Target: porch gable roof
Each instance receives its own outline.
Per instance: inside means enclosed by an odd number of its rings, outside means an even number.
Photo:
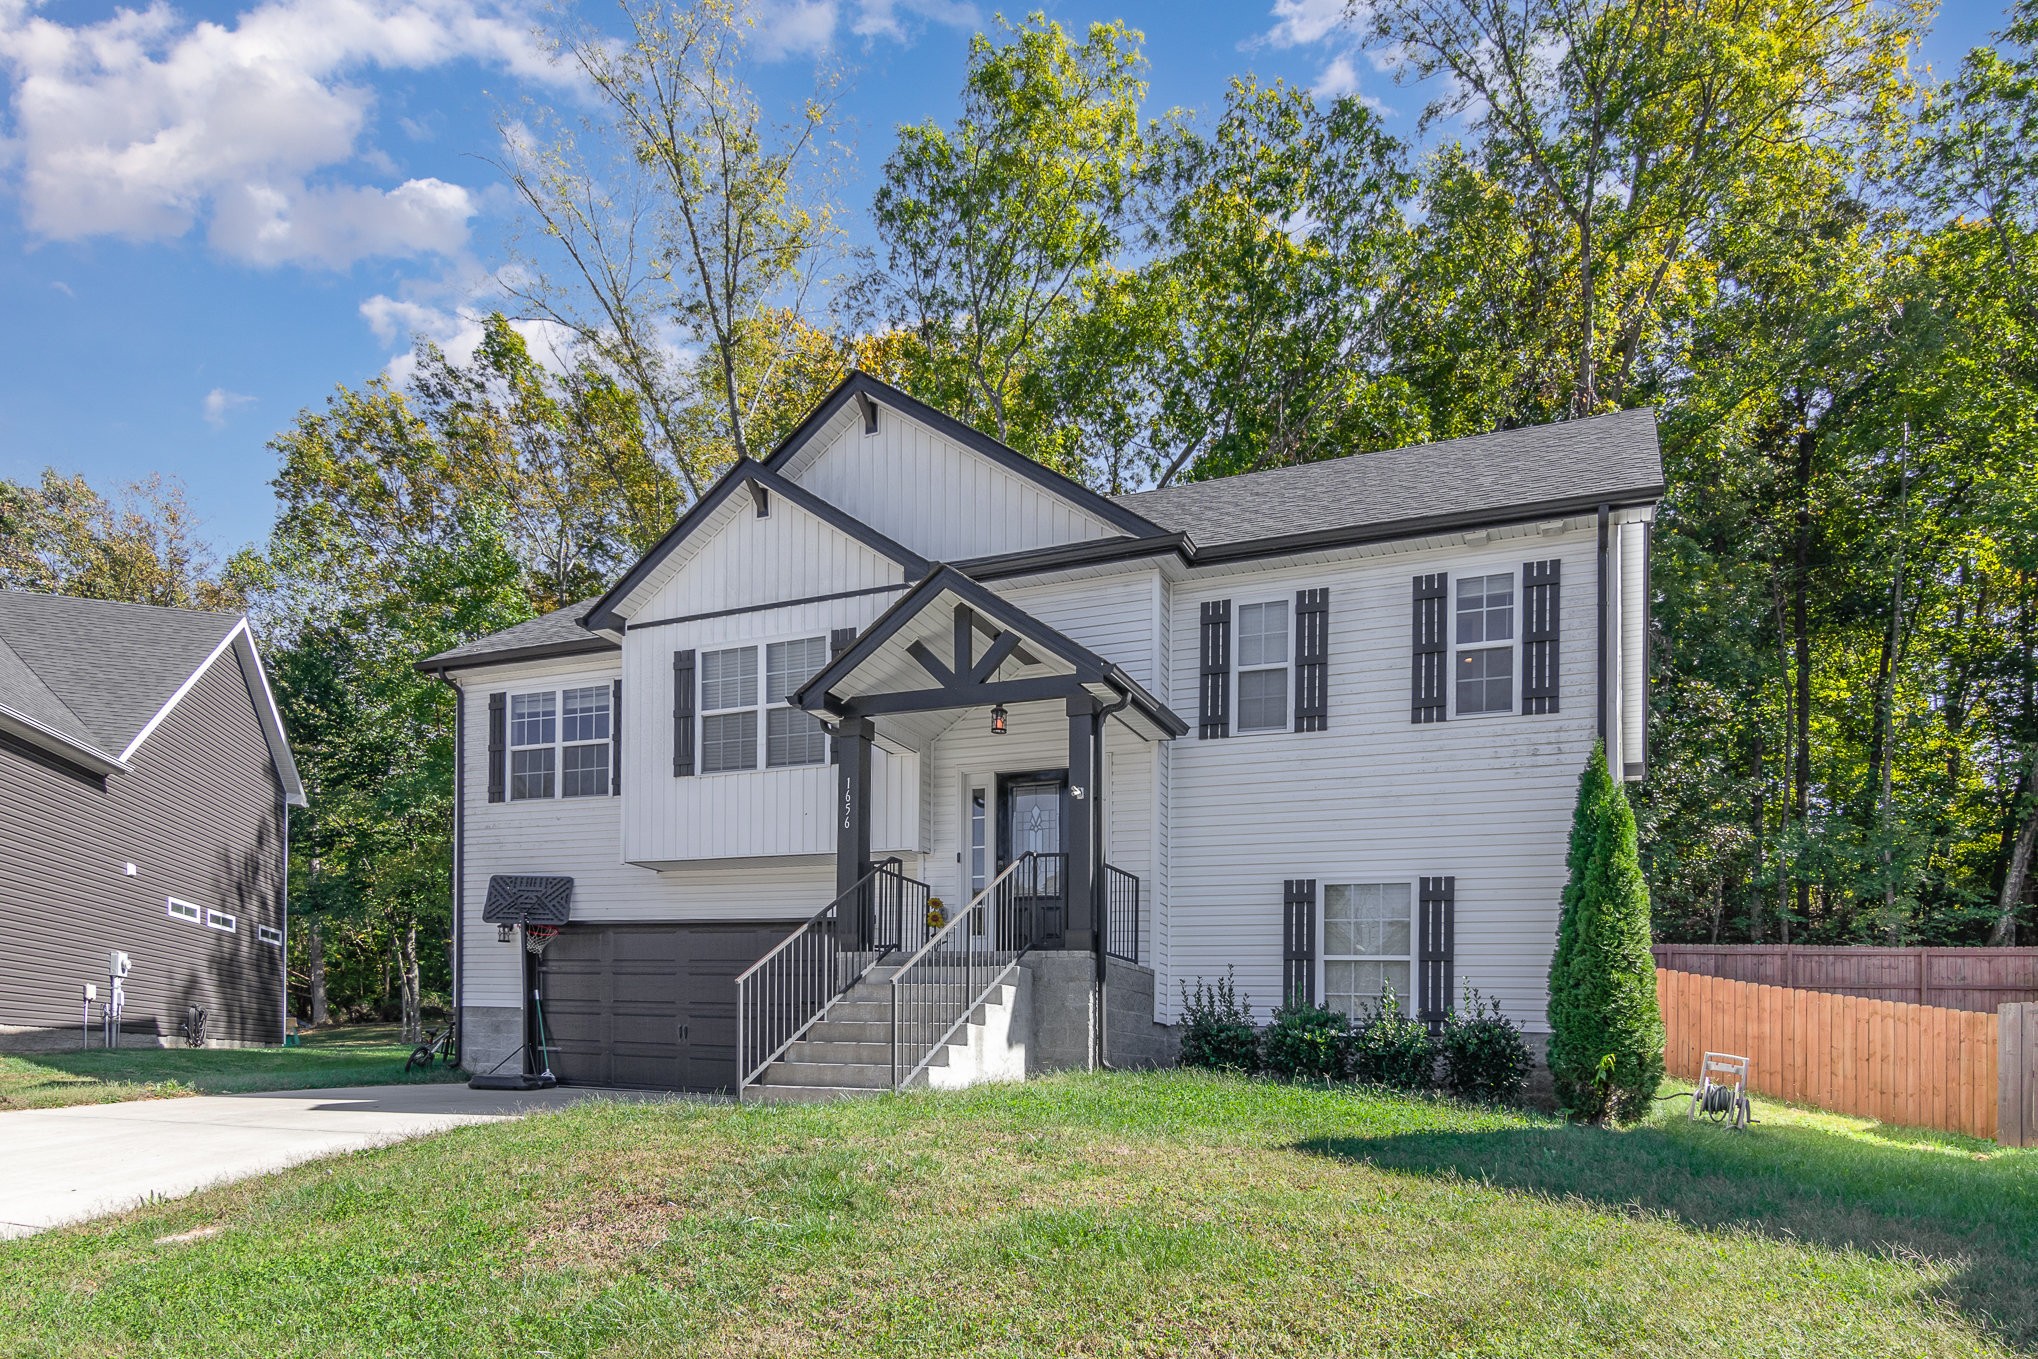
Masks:
[[[950,566],[941,565],[899,599],[791,697],[799,707],[834,719],[939,711],[1088,694],[1108,704],[1119,705],[1158,738],[1186,735],[1188,724],[1119,667]],[[947,637],[954,618],[955,649],[944,655],[927,644]],[[878,687],[897,684],[902,673],[918,688]],[[989,646],[978,652],[974,639],[988,634]]]

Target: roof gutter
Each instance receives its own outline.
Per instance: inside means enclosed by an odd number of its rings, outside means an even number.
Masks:
[[[0,732],[5,732],[58,758],[76,765],[96,775],[105,776],[132,772],[131,766],[122,760],[67,736],[25,715],[8,708],[0,707]]]
[[[620,647],[616,643],[591,633],[587,638],[563,642],[539,644],[505,650],[465,655],[446,653],[415,663],[415,669],[424,674],[442,677],[450,671],[519,662],[617,651]]]

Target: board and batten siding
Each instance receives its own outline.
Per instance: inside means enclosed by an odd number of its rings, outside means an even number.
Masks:
[[[800,485],[931,561],[957,561],[1120,535],[1121,531],[1046,488],[949,439],[910,417],[887,407],[881,411],[876,434],[865,434],[860,418],[838,418],[780,470]]]
[[[282,1042],[284,949],[260,940],[260,928],[285,929],[283,792],[235,648],[222,651],[128,761],[132,771],[99,781],[61,770],[9,744],[0,751],[0,932],[9,942],[0,970],[0,1026],[75,1027],[81,1022],[81,987],[92,982],[106,999],[108,953],[117,949],[130,954],[124,1025],[174,1039],[190,1005],[208,1010],[208,1037],[239,1043]],[[169,897],[236,917],[232,933],[168,916]]]
[[[906,583],[901,565],[781,496],[769,499],[769,514],[759,518],[748,495],[733,495],[662,568],[663,582],[631,607],[630,619],[635,624]]]
[[[1230,599],[1234,606],[1316,588],[1329,589],[1328,730],[1315,733],[1278,732],[1173,742],[1165,791],[1169,877],[1159,1006],[1166,1020],[1179,1016],[1179,983],[1222,977],[1229,965],[1262,1019],[1281,1000],[1283,881],[1301,877],[1328,883],[1409,880],[1428,874],[1456,876],[1455,991],[1474,984],[1530,1030],[1545,1029],[1546,976],[1565,876],[1565,853],[1578,779],[1596,737],[1595,529],[1574,525],[1557,534],[1497,532],[1481,543],[1431,544],[1349,558],[1205,575],[1172,587],[1172,694],[1195,693],[1199,610],[1206,600]],[[1554,558],[1563,560],[1559,713],[1464,717],[1423,725],[1410,721],[1411,579],[1420,573],[1481,574]]]
[[[829,635],[835,628],[864,627],[898,597],[887,593],[785,606],[628,632],[622,650],[624,725],[622,858],[636,864],[835,853],[832,765],[672,775],[673,652],[683,650],[704,651]],[[873,760],[873,853],[883,854],[920,852],[920,774],[917,754],[878,749]],[[759,657],[760,693],[765,673]]]

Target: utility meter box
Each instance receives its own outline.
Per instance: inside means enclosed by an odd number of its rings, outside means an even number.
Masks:
[[[108,974],[109,978],[123,978],[129,975],[131,971],[131,962],[129,957],[126,953],[116,950],[110,952]]]

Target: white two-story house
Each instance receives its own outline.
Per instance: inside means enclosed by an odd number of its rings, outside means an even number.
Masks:
[[[469,1070],[541,1070],[588,1083],[793,1094],[1166,1059],[1184,985],[1234,972],[1261,1017],[1296,991],[1357,1013],[1389,990],[1434,1019],[1471,984],[1539,1033],[1578,775],[1598,739],[1619,778],[1645,772],[1649,526],[1664,482],[1652,415],[1636,411],[1105,498],[867,375],[853,374],[768,457],[734,466],[607,594],[423,661],[459,690],[455,1000]]]

